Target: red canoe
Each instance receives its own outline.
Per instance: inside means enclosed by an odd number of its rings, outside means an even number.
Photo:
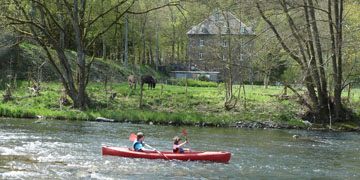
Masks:
[[[110,146],[103,146],[102,149],[102,155],[109,155],[126,157],[137,158],[158,159],[166,159],[170,160],[174,159],[188,161],[188,160],[193,161],[208,161],[223,162],[227,162],[230,160],[231,154],[230,152],[223,152],[225,151],[217,152],[191,152],[179,153],[167,152],[161,151],[162,154],[155,152],[142,152],[134,151],[129,148],[116,147]]]

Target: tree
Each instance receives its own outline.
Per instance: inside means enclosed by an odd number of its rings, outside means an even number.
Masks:
[[[343,88],[342,71],[342,45],[343,9],[343,0],[327,1],[327,9],[322,8],[326,3],[318,3],[314,4],[312,0],[304,0],[300,3],[288,0],[276,0],[266,4],[267,9],[264,9],[264,4],[260,1],[256,1],[256,7],[261,17],[268,25],[274,34],[276,38],[286,52],[300,67],[305,78],[305,85],[311,100],[311,104],[305,103],[315,118],[313,120],[317,122],[328,123],[333,117],[337,120],[345,119],[346,115],[346,111],[343,107],[341,101],[341,93]],[[324,61],[324,46],[322,42],[326,42],[326,38],[320,37],[327,37],[330,41],[331,45],[332,69],[332,76],[335,88],[332,100],[328,88],[327,80],[330,75],[326,73],[330,69],[327,69],[327,62]],[[284,19],[291,34],[282,34],[277,26],[274,22],[274,18],[280,18]],[[325,15],[329,18],[327,22],[321,22],[319,16]],[[327,24],[330,31],[320,31],[318,27],[322,27]],[[293,12],[300,13],[296,17]]]
[[[114,26],[126,13],[135,14],[142,14],[168,6],[176,6],[180,4],[176,3],[170,3],[155,7],[151,7],[142,12],[134,12],[129,10],[138,0],[112,0],[107,8],[102,11],[96,11],[96,1],[80,0],[64,0],[55,4],[49,1],[43,0],[28,0],[24,1],[18,0],[8,0],[9,3],[2,4],[7,11],[6,17],[9,24],[13,26],[17,31],[33,38],[41,45],[46,52],[50,63],[53,65],[55,71],[58,75],[67,93],[73,101],[75,108],[83,109],[87,109],[90,102],[86,92],[86,87],[89,80],[90,68],[94,58],[95,52],[91,58],[86,58],[87,54],[93,46],[95,42]],[[66,19],[71,20],[72,24],[71,30],[74,32],[73,43],[76,45],[77,59],[76,65],[77,69],[76,73],[72,68],[68,58],[65,53],[65,49],[61,47],[59,40],[59,32],[65,32],[65,28],[61,25],[58,14],[60,13],[58,7],[62,5],[66,8],[67,13],[62,12]],[[98,31],[94,30],[97,25],[102,24],[101,20],[109,17],[113,17],[113,19]],[[20,16],[15,16],[12,12],[14,7],[18,7],[20,12]],[[54,48],[57,55],[56,59],[49,49]],[[75,77],[78,81],[73,81]],[[36,15],[40,12],[40,16]]]

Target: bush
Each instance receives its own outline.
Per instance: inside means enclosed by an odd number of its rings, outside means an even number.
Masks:
[[[218,84],[214,82],[208,82],[199,80],[189,79],[188,80],[188,86],[191,87],[218,87]],[[185,86],[186,84],[186,79],[183,78],[182,80],[176,79],[172,79],[171,81],[176,85],[181,86]]]
[[[210,82],[210,79],[204,75],[200,75],[199,80],[201,81]]]
[[[262,81],[254,81],[252,82],[248,81],[244,81],[244,84],[249,85],[262,85],[265,83]]]

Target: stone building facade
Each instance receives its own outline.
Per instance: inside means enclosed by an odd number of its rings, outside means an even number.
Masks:
[[[251,76],[252,66],[250,56],[252,52],[253,42],[255,35],[252,28],[248,27],[238,19],[230,12],[217,12],[215,14],[204,20],[200,23],[192,27],[187,33],[189,39],[188,50],[189,65],[191,71],[208,71],[219,72],[220,77],[217,79],[220,79],[225,66],[231,64],[234,77],[238,77],[234,80],[245,80]]]

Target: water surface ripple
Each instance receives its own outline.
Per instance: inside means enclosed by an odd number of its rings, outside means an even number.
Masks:
[[[183,137],[180,127],[147,125],[141,124],[90,122],[76,121],[60,121],[44,120],[40,122],[27,119],[0,119],[0,179],[130,179],[281,179],[360,179],[360,133],[342,133],[293,130],[277,130],[185,127],[187,131],[191,149],[201,151],[229,151],[233,154],[230,163],[196,162],[137,159],[101,155],[101,146],[108,145],[127,147],[132,144],[128,139],[129,135],[138,131],[143,131],[146,135],[146,143],[161,150],[170,150],[172,146],[172,137],[176,135]],[[292,138],[294,134],[300,135],[299,139]]]

